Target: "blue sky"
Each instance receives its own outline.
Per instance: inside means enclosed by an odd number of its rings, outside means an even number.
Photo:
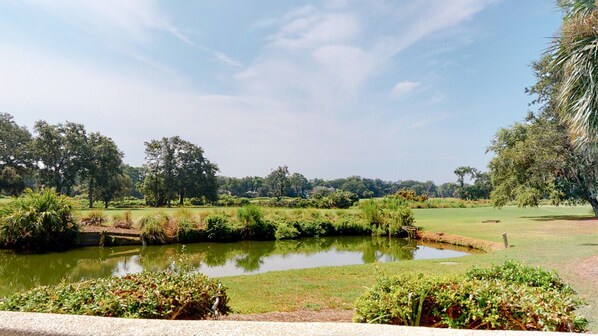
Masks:
[[[0,2],[0,111],[12,114],[18,123],[31,128],[36,120],[43,119],[53,123],[75,121],[113,138],[125,154],[125,162],[140,166],[144,160],[144,141],[176,134],[203,147],[208,158],[219,165],[223,176],[267,175],[275,166],[286,164],[292,172],[301,172],[309,178],[334,178],[354,175],[391,180],[431,180],[440,183],[454,180],[453,169],[464,164],[485,170],[490,157],[485,151],[496,130],[523,119],[529,107],[524,88],[535,82],[528,64],[546,49],[562,18],[554,2],[543,0],[402,0],[327,1],[139,1],[109,0],[95,1],[9,0]]]

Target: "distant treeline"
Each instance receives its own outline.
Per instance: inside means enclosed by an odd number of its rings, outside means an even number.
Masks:
[[[438,186],[432,181],[421,182],[412,180],[400,181],[386,181],[379,179],[364,178],[359,176],[354,176],[329,180],[319,179],[308,179],[300,173],[286,174],[286,179],[281,196],[306,198],[316,196],[325,196],[339,190],[350,192],[355,194],[360,198],[382,197],[395,194],[398,190],[412,190],[418,195],[426,195],[430,197],[457,197],[458,184],[454,183],[445,183]],[[219,193],[240,197],[252,198],[257,197],[273,197],[278,196],[273,188],[273,177],[269,175],[265,177],[251,176],[241,178],[218,176]],[[283,169],[287,167],[279,167],[278,169]]]
[[[382,197],[395,194],[402,190],[412,190],[417,196],[438,197],[459,197],[465,199],[487,198],[491,188],[487,175],[469,167],[460,167],[455,171],[458,183],[445,183],[439,186],[431,181],[387,181],[354,176],[330,180],[318,179],[308,179],[300,173],[290,173],[287,166],[280,166],[263,177],[256,176],[240,178],[217,176],[218,166],[207,159],[202,148],[177,136],[152,140],[145,142],[146,161],[142,167],[134,167],[123,163],[123,154],[112,139],[97,132],[87,132],[84,125],[71,122],[50,124],[42,120],[36,122],[31,133],[26,127],[16,124],[10,114],[0,113],[0,192],[4,194],[17,195],[27,188],[35,189],[52,188],[62,195],[86,197],[90,208],[98,200],[107,207],[111,201],[129,198],[144,199],[147,205],[164,206],[172,203],[185,204],[187,200],[194,200],[191,204],[216,204],[222,195],[243,198],[268,197],[276,198],[277,202],[286,197],[305,199],[349,199]],[[474,183],[469,185],[463,181],[467,174]]]

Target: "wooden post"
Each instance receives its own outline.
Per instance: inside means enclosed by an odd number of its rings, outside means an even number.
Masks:
[[[508,248],[509,246],[508,241],[507,234],[508,233],[504,232],[503,231],[502,236],[505,248]]]

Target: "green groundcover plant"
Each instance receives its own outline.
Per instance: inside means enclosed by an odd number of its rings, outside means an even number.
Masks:
[[[361,295],[357,300],[354,321],[358,322],[453,328],[517,330],[569,331],[582,332],[588,324],[586,319],[576,314],[575,309],[582,303],[569,286],[561,282],[555,274],[538,268],[525,267],[515,262],[510,261],[490,269],[475,268],[464,276],[426,276],[419,274],[380,277],[374,286]]]
[[[201,274],[180,272],[162,271],[164,272],[148,272],[120,277],[115,276],[69,284],[64,283],[54,286],[42,286],[23,293],[13,295],[0,300],[0,310],[101,316],[112,317],[161,319],[203,319],[216,315],[224,315],[229,313],[228,298],[225,291],[221,284]],[[215,310],[213,306],[217,298],[219,302]]]

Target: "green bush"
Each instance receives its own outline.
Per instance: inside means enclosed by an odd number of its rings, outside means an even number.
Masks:
[[[207,238],[212,241],[226,242],[235,241],[240,238],[240,230],[232,225],[230,221],[229,217],[223,214],[212,214],[205,218],[206,229]]]
[[[333,224],[335,233],[339,235],[345,236],[350,235],[366,235],[371,234],[371,228],[365,224],[364,220],[356,216],[344,216],[340,218]]]
[[[67,197],[59,195],[51,189],[47,189],[39,193],[29,191],[0,209],[0,246],[7,248],[32,251],[61,250],[67,249],[75,245],[79,230],[79,226],[73,215],[73,205]]]
[[[203,231],[198,229],[196,223],[190,218],[184,217],[178,219],[177,224],[177,241],[181,243],[186,243],[199,242],[204,238]]]
[[[511,260],[506,260],[503,264],[494,266],[490,268],[485,268],[473,267],[466,275],[468,279],[491,280],[498,280],[525,285],[533,287],[540,287],[546,289],[553,289],[572,294],[574,291],[569,285],[563,282],[555,272],[551,272],[538,267],[534,267],[524,266],[518,262]]]
[[[503,279],[484,279],[461,277],[424,276],[420,274],[391,277],[383,276],[357,300],[354,321],[359,322],[428,326],[451,328],[519,330],[570,331],[584,331],[588,321],[574,312],[581,302],[571,291],[551,288],[529,286],[525,283]]]
[[[204,319],[214,314],[211,310],[215,297],[220,297],[220,302],[217,308],[218,314],[225,315],[230,311],[227,295],[219,283],[204,276],[196,273],[163,271],[156,273],[148,272],[120,277],[115,276],[71,284],[61,284],[54,286],[42,286],[23,293],[13,295],[0,300],[0,310],[51,313],[133,318],[170,319]]]
[[[279,222],[275,233],[275,237],[277,240],[288,239],[293,239],[298,237],[299,236],[299,232],[294,226],[290,225],[285,222]]]
[[[157,214],[146,215],[140,219],[139,224],[141,231],[141,239],[144,244],[162,244],[166,242],[167,238],[166,232],[166,228],[169,222],[169,217],[163,213],[155,213]]]
[[[262,212],[259,207],[252,205],[246,205],[236,211],[239,220],[243,226],[242,234],[245,239],[260,240],[273,240],[275,237],[276,227],[272,222],[265,220]]]

